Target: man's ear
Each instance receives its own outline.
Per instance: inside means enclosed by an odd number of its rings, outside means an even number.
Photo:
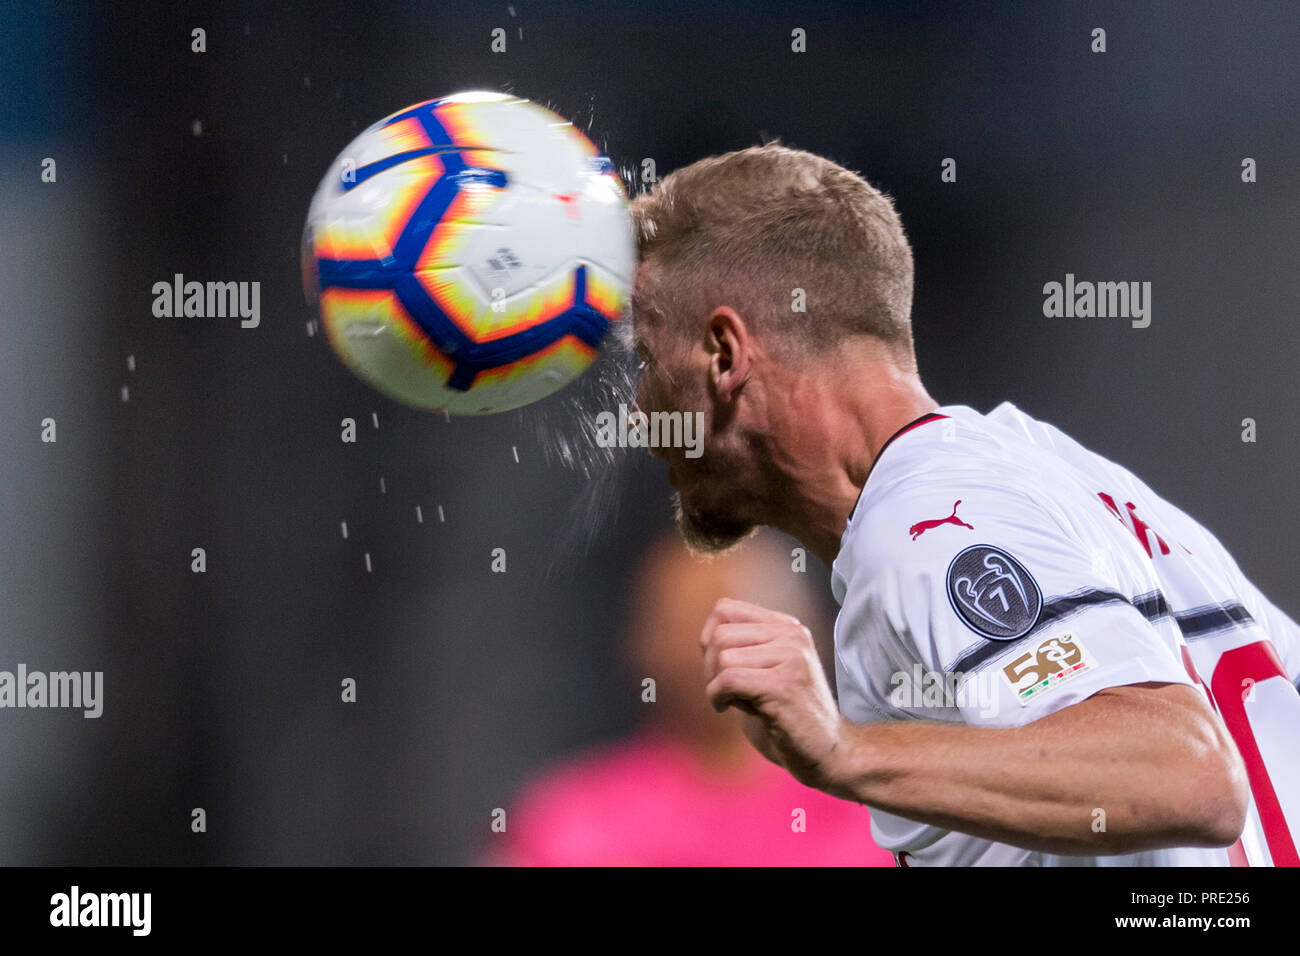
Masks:
[[[711,387],[722,401],[731,401],[751,374],[756,356],[754,352],[755,344],[744,320],[734,309],[728,306],[718,306],[709,317],[706,346],[710,357],[709,376]]]

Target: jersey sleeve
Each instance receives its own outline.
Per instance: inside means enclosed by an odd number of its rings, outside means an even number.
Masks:
[[[956,488],[928,487],[893,496],[871,511],[868,524],[853,538],[859,543],[855,579],[844,604],[848,625],[837,637],[840,667],[853,668],[863,641],[871,641],[877,661],[882,647],[892,667],[912,660],[924,669],[931,686],[947,689],[944,706],[958,708],[961,720],[972,725],[1008,727],[1024,725],[1109,687],[1146,682],[1194,683],[1183,665],[1182,646],[1153,575],[1141,565],[1142,552],[1105,526],[1108,516],[1072,516],[1019,490],[990,485]]]

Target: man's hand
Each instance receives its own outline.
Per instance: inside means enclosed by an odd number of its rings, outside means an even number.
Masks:
[[[759,752],[807,785],[827,789],[835,782],[835,768],[846,723],[832,697],[809,629],[792,616],[734,599],[720,599],[703,627],[700,639],[709,683],[706,690],[711,704],[720,712],[732,705],[745,712],[745,733]]]

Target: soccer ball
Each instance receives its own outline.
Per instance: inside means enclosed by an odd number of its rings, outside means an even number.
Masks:
[[[581,131],[554,113],[523,98],[490,92],[469,92],[421,103],[387,117],[361,133],[332,164],[311,202],[303,238],[304,284],[334,351],[358,376],[393,399],[415,407],[457,414],[487,414],[521,407],[563,388],[593,362],[609,325],[622,316],[635,268],[635,251],[626,193],[611,164]]]

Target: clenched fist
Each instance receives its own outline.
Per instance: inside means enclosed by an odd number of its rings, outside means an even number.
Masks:
[[[708,682],[706,692],[714,708],[720,712],[733,705],[745,713],[745,734],[760,753],[807,785],[829,790],[837,784],[836,761],[841,757],[847,722],[841,715],[832,696],[809,629],[792,616],[737,600],[719,599],[704,626],[700,637]]]

